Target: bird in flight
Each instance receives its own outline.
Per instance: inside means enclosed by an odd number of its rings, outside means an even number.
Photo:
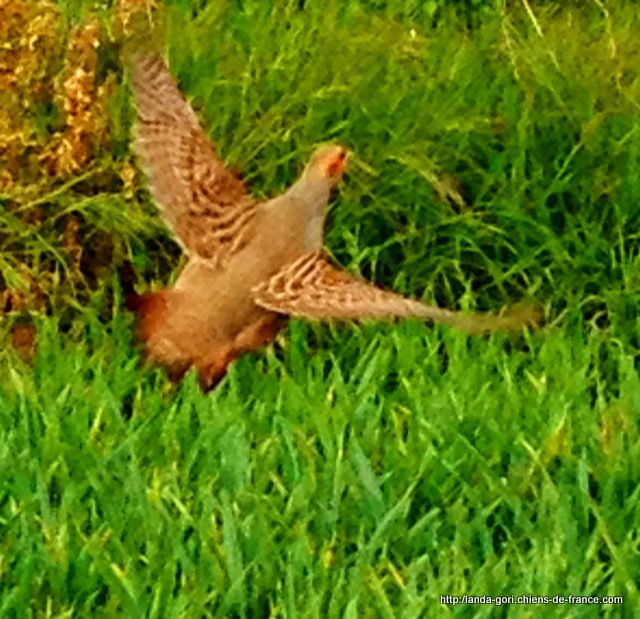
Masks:
[[[171,377],[178,379],[194,365],[203,389],[213,388],[224,376],[230,363],[245,353],[270,343],[289,317],[323,320],[340,319],[349,320],[403,317],[446,323],[465,332],[476,334],[523,328],[536,322],[531,311],[496,314],[467,314],[431,306],[380,288],[337,267],[330,262],[323,248],[323,228],[331,191],[345,172],[349,153],[342,145],[322,145],[309,160],[300,177],[282,195],[263,201],[251,197],[241,180],[227,169],[201,127],[194,112],[180,92],[161,55],[138,55],[132,60],[132,88],[137,108],[135,149],[148,179],[150,191],[188,259],[173,287],[131,298],[130,306],[138,312],[138,332],[148,359],[167,368]]]

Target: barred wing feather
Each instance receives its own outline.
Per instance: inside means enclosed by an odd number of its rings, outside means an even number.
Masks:
[[[132,85],[138,112],[135,147],[147,174],[151,193],[159,204],[164,218],[175,233],[186,252],[219,263],[245,245],[255,213],[256,201],[246,193],[243,183],[227,169],[202,129],[192,108],[182,96],[161,56],[139,56],[133,58]]]
[[[297,317],[322,320],[327,319],[376,319],[412,317],[432,322],[443,322],[468,333],[478,334],[501,330],[511,330],[536,325],[537,314],[531,308],[500,314],[466,314],[428,305],[382,289],[331,265],[321,250],[304,255],[268,280],[253,289],[254,299],[257,304],[269,310]]]

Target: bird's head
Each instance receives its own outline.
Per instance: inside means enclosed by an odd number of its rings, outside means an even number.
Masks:
[[[308,181],[325,182],[331,188],[335,186],[341,178],[345,171],[349,154],[348,150],[342,146],[334,144],[328,144],[317,149],[306,166],[303,174],[303,178]]]

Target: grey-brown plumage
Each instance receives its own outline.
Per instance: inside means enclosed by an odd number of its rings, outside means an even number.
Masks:
[[[148,357],[169,367],[176,377],[196,365],[203,388],[213,387],[236,357],[272,341],[288,315],[316,319],[351,319],[409,317],[442,322],[471,333],[520,328],[535,321],[531,312],[498,316],[463,314],[432,306],[380,289],[331,265],[323,252],[323,228],[330,192],[343,175],[348,153],[342,146],[330,145],[318,149],[298,179],[283,195],[260,203],[249,195],[240,180],[228,171],[202,130],[192,109],[181,95],[163,60],[157,56],[139,56],[134,60],[132,85],[138,111],[135,147],[148,176],[150,189],[167,223],[174,232],[189,258],[174,287],[139,297],[135,304],[140,316],[140,332]]]

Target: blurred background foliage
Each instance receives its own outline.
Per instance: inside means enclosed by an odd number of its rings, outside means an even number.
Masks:
[[[638,291],[639,103],[637,11],[624,3],[493,1],[442,2],[295,2],[156,0],[0,0],[0,310],[14,322],[31,313],[54,312],[71,317],[83,310],[94,291],[116,287],[118,268],[131,261],[139,281],[168,280],[180,256],[151,205],[128,144],[133,115],[123,67],[123,49],[153,32],[168,52],[172,68],[225,158],[242,172],[258,195],[275,194],[293,180],[315,143],[332,138],[355,149],[352,169],[330,218],[329,246],[341,263],[385,285],[450,306],[490,308],[525,297],[537,298],[554,317],[573,305],[602,327],[610,324],[613,312],[627,325],[637,320],[633,295]]]

